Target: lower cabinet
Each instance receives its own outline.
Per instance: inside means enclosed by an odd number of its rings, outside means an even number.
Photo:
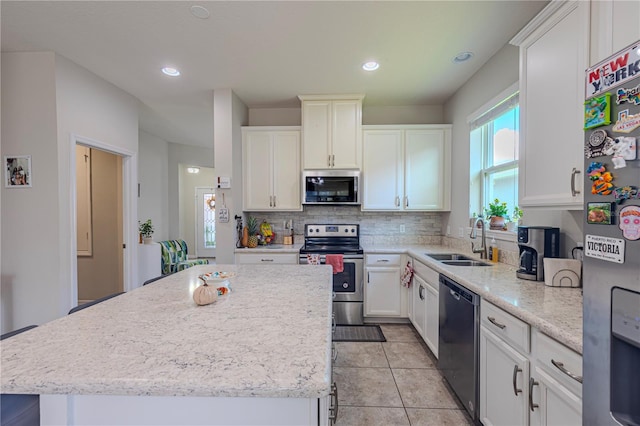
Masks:
[[[399,318],[407,316],[406,302],[407,298],[404,289],[400,283],[400,267],[402,254],[372,254],[366,256],[365,268],[364,307],[364,315],[375,317],[394,317]]]
[[[582,424],[582,359],[580,355],[525,323],[482,299],[481,306],[480,351],[480,420],[485,426],[494,425],[561,425],[566,426]]]
[[[415,328],[423,339],[436,358],[438,357],[439,323],[439,274],[435,271],[417,260],[413,260],[414,275],[412,287],[412,317],[411,321]]]
[[[298,264],[299,256],[297,253],[239,253],[235,252],[235,263],[238,264]]]

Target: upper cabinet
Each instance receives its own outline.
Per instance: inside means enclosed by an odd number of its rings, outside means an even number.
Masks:
[[[365,95],[346,95],[342,96],[330,95],[309,95],[299,97],[302,102],[302,135],[303,169],[360,169],[362,152],[362,100]]]
[[[270,210],[293,211],[302,211],[301,201],[300,132],[299,127],[242,127],[243,181],[243,210],[248,211],[266,211]]]
[[[583,209],[583,127],[584,73],[588,66],[589,48],[589,2],[570,1],[566,2],[552,2],[510,42],[520,47],[520,108],[519,205],[524,206],[539,206],[568,209]]]
[[[590,3],[591,7],[591,31],[590,38],[591,42],[589,66],[592,66],[596,64],[640,39],[640,2],[636,1],[614,0],[609,0],[605,1],[593,1]]]
[[[362,210],[428,211],[435,210],[449,210],[450,203],[451,125],[422,125],[384,126],[364,126],[363,135],[363,199]]]

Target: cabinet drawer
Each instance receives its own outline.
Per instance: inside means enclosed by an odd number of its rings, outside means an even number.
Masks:
[[[520,351],[527,354],[530,352],[530,326],[526,323],[512,315],[484,300],[481,301],[481,323],[485,325],[489,330],[507,341]]]
[[[260,253],[236,253],[235,258],[236,264],[298,264],[298,254],[294,253],[282,253],[278,254]]]
[[[533,347],[537,364],[545,370],[556,380],[578,395],[582,395],[582,386],[581,382],[583,374],[581,355],[577,353],[534,328],[532,334]]]
[[[418,261],[414,260],[413,265],[414,270],[415,274],[419,276],[428,284],[437,291],[439,290],[439,273],[422,263]]]
[[[397,266],[400,265],[401,258],[401,254],[373,254],[369,255],[366,255],[366,264],[369,266],[389,266],[393,265]]]

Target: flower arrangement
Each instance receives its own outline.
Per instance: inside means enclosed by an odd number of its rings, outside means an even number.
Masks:
[[[507,202],[501,202],[496,198],[494,201],[489,203],[489,207],[485,209],[485,212],[489,218],[494,217],[504,217],[508,214]]]

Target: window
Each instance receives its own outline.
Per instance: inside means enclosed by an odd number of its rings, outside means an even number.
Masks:
[[[476,119],[470,120],[470,214],[477,213],[482,213],[489,203],[496,199],[507,203],[509,213],[513,212],[514,207],[518,205],[519,106],[518,101],[518,94],[513,92],[508,94],[488,108],[476,115]]]

